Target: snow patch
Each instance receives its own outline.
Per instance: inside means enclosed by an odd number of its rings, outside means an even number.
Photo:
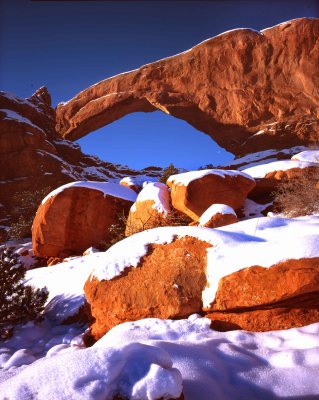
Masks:
[[[104,193],[104,196],[108,195],[130,201],[135,202],[137,195],[133,190],[118,184],[114,183],[107,182],[85,181],[75,181],[77,182],[72,182],[59,187],[50,193],[41,201],[43,205],[49,198],[54,196],[66,189],[72,187],[82,187],[100,191],[100,192]]]
[[[291,160],[295,160],[304,162],[319,163],[319,150],[306,150],[294,155],[291,159]]]
[[[12,110],[6,109],[0,109],[0,112],[3,112],[7,115],[2,119],[7,120],[14,120],[18,122],[19,123],[24,123],[35,128],[43,133],[44,133],[44,131],[36,125],[32,123],[29,119],[22,116],[18,113]]]
[[[210,175],[215,175],[224,178],[227,176],[235,177],[238,176],[243,176],[251,180],[255,180],[251,176],[243,172],[232,170],[210,169],[205,169],[207,170],[192,171],[180,174],[173,175],[169,178],[167,182],[173,184],[180,186],[180,185],[187,186],[191,182],[195,180],[200,179],[205,176]]]
[[[285,171],[294,168],[301,168],[299,169],[310,167],[318,167],[317,163],[301,161],[293,160],[282,160],[278,161],[260,165],[254,167],[243,169],[245,170],[241,171],[255,178],[263,178],[269,173],[276,171]]]
[[[156,210],[157,212],[166,216],[170,213],[170,197],[168,189],[166,185],[162,183],[158,182],[150,182],[144,186],[142,190],[138,195],[136,201],[132,207],[131,206],[131,211],[134,212],[136,211],[136,203],[147,201],[153,201],[152,208]]]

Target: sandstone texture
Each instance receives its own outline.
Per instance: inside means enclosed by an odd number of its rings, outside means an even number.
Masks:
[[[195,171],[171,176],[166,183],[171,187],[171,194],[172,206],[177,210],[187,215],[195,221],[198,221],[202,214],[213,204],[224,204],[229,206],[236,210],[242,207],[248,194],[255,186],[255,182],[253,178],[239,172],[233,171],[207,170],[202,171]]]
[[[89,277],[84,287],[85,295],[90,305],[92,316],[96,319],[91,328],[91,333],[96,340],[114,326],[127,321],[132,321],[144,318],[153,317],[165,319],[174,318],[182,318],[201,311],[202,307],[201,295],[206,283],[205,271],[206,267],[206,249],[211,245],[192,237],[185,237],[168,244],[160,245],[154,244],[150,245],[148,254],[142,258],[137,268],[127,268],[123,274],[110,280],[99,280],[95,277]]]
[[[167,225],[169,224],[168,219],[171,211],[170,202],[170,196],[168,188],[165,184],[158,182],[153,183],[148,183],[140,192],[134,204],[131,208],[127,219],[126,226],[125,235],[129,236],[133,234],[144,230]]]
[[[104,195],[103,192],[85,187],[70,187],[49,198],[39,207],[34,220],[32,228],[32,237],[33,251],[36,256],[47,257],[64,258],[73,255],[80,255],[87,249],[92,246],[97,247],[103,242],[108,242],[112,236],[108,229],[114,224],[118,224],[118,215],[121,214],[127,215],[133,202],[109,195]]]
[[[75,140],[94,130],[136,111],[150,112],[159,110],[186,121],[197,129],[210,135],[220,146],[237,155],[241,155],[267,149],[280,149],[312,143],[318,143],[319,128],[318,117],[319,94],[318,90],[319,28],[319,18],[299,18],[258,32],[251,29],[236,29],[219,35],[203,42],[189,50],[178,55],[145,65],[138,69],[102,81],[82,91],[67,103],[60,103],[56,110],[57,130],[61,137]]]
[[[266,268],[254,266],[239,271],[220,279],[215,301],[210,309],[206,310],[214,328],[219,330],[242,329],[256,331],[264,331],[302,326],[319,321],[319,258],[304,258],[297,260],[291,259]]]

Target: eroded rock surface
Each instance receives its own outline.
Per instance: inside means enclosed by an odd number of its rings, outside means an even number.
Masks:
[[[219,330],[242,329],[256,331],[264,331],[296,327],[318,322],[319,316],[319,258],[304,258],[299,260],[289,260],[276,264],[269,268],[263,268],[259,266],[253,266],[239,271],[225,277],[220,280],[214,303],[208,312],[208,317],[212,318],[212,326]]]
[[[318,115],[319,95],[318,91],[319,27],[319,18],[299,18],[259,32],[249,29],[238,29],[226,32],[203,42],[189,50],[178,55],[145,65],[138,69],[104,80],[82,91],[68,102],[59,104],[57,108],[57,129],[61,136],[73,140],[79,138],[130,113],[138,111],[149,112],[159,110],[178,118],[183,119],[199,130],[208,134],[220,145],[236,155],[240,155],[271,148],[280,149],[302,144],[317,143],[319,130]]]
[[[202,307],[202,291],[206,284],[205,270],[206,266],[206,249],[211,245],[192,237],[184,237],[169,244],[159,245],[154,244],[150,245],[148,254],[142,258],[137,268],[126,268],[125,273],[110,280],[99,280],[95,277],[89,277],[84,288],[85,294],[91,308],[91,312],[96,321],[91,327],[91,334],[97,339],[104,335],[112,327],[126,321],[133,321],[144,318],[153,317],[165,319],[174,318],[182,318],[201,311]]]

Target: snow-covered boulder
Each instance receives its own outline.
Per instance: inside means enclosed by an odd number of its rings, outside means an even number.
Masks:
[[[292,160],[295,160],[307,162],[319,163],[319,150],[305,150],[291,157]]]
[[[103,241],[107,242],[110,238],[109,227],[114,224],[118,224],[118,214],[123,213],[127,215],[131,206],[136,198],[136,193],[132,190],[117,184],[105,182],[74,182],[60,187],[48,195],[43,201],[38,210],[33,223],[32,234],[33,251],[35,255],[43,257],[67,257],[71,255],[81,254],[91,246],[97,246]]]
[[[210,228],[215,228],[227,225],[234,223],[238,221],[237,216],[235,212],[231,207],[224,204],[214,204],[208,208],[202,215],[199,220],[199,226]]]
[[[115,245],[106,252],[85,284],[84,289],[86,297],[90,305],[95,321],[91,329],[91,333],[95,339],[99,338],[114,326],[127,321],[133,321],[149,317],[164,318],[182,318],[201,311],[202,307],[202,293],[206,284],[205,272],[206,268],[206,249],[212,245],[195,237],[182,237],[174,241],[175,229],[171,228],[159,228],[139,233],[129,237]]]
[[[319,173],[319,164],[314,162],[304,161],[300,161],[295,158],[288,160],[283,160],[259,165],[242,170],[247,174],[253,177],[256,182],[256,186],[249,195],[249,198],[256,200],[264,199],[265,201],[269,201],[272,192],[277,188],[278,184],[284,180],[289,180],[301,178],[314,173]]]
[[[173,175],[168,179],[167,183],[171,190],[172,205],[176,209],[191,217],[194,221],[198,221],[200,217],[207,208],[216,203],[229,205],[235,210],[243,206],[248,193],[254,188],[255,182],[253,178],[246,174],[235,170],[230,170],[208,169],[209,170],[194,171]]]
[[[165,184],[158,182],[150,182],[144,186],[142,190],[137,197],[136,201],[131,208],[129,214],[127,221],[125,235],[129,236],[135,233],[146,229],[150,229],[156,227],[166,225],[166,221],[170,214],[171,209],[170,204],[170,197],[168,189]]]
[[[85,284],[84,289],[95,321],[91,328],[91,334],[97,339],[114,326],[126,321],[132,321],[148,317],[165,318],[182,318],[196,312],[206,312],[211,319],[214,327],[223,330],[238,328],[263,331],[301,326],[319,321],[319,303],[317,294],[319,290],[319,246],[318,239],[319,217],[308,217],[294,219],[262,217],[239,222],[221,228],[211,229],[200,227],[172,227],[158,228],[142,232],[127,238],[112,247],[105,253],[97,253],[91,261],[95,268]],[[253,318],[257,310],[258,318]],[[276,315],[273,321],[270,315]]]

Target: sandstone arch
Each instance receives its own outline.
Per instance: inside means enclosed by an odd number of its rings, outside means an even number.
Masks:
[[[158,109],[175,117],[183,119],[199,130],[208,134],[222,147],[235,154],[239,155],[272,147],[279,148],[317,141],[319,128],[318,117],[319,93],[318,89],[319,75],[318,70],[319,48],[319,19],[309,18],[299,18],[259,32],[249,29],[239,29],[227,32],[208,40],[181,54],[152,63],[130,72],[124,73],[102,81],[81,92],[68,102],[59,104],[56,110],[57,122],[57,130],[64,138],[75,140],[130,113],[138,111],[151,112]]]

